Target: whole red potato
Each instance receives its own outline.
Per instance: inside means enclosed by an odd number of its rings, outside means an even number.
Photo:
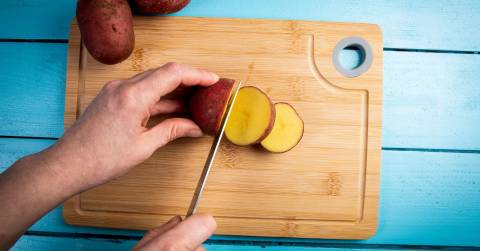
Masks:
[[[132,52],[134,47],[134,41],[133,20],[131,10],[127,0],[79,0],[77,4],[76,15],[77,20],[80,30],[83,42],[90,54],[98,61],[105,64],[115,64],[127,59]]]
[[[174,13],[182,9],[187,5],[189,4],[190,0],[134,0],[135,5],[137,10],[142,13],[145,14],[167,14]]]

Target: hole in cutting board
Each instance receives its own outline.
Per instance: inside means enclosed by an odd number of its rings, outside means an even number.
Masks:
[[[352,78],[357,77],[368,71],[373,61],[373,56],[372,50],[368,42],[364,39],[360,37],[348,37],[339,41],[335,47],[333,51],[332,62],[339,73],[346,77]]]
[[[359,47],[355,45],[351,45],[347,47],[346,47],[340,51],[339,59],[341,66],[345,69],[352,70],[357,68],[364,63],[365,59],[365,55],[364,51],[359,48]]]

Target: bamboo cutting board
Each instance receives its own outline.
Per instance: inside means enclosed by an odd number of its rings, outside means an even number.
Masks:
[[[198,211],[213,214],[219,226],[216,234],[314,238],[339,238],[362,239],[372,236],[376,229],[380,170],[383,55],[382,34],[377,25],[294,21],[173,17],[134,17],[136,42],[134,51],[128,60],[116,65],[104,65],[95,61],[81,45],[79,31],[76,24],[72,24],[69,43],[66,91],[65,128],[69,127],[95,96],[107,81],[127,77],[171,61],[181,62],[216,72],[221,76],[244,81],[244,85],[255,85],[265,91],[274,102],[290,102],[297,110],[306,124],[303,138],[293,150],[283,154],[271,154],[254,147],[238,147],[223,141],[210,175]],[[68,223],[77,225],[137,229],[149,229],[164,223],[173,216],[185,215],[212,141],[209,136],[196,139],[180,139],[158,150],[149,160],[133,169],[125,176],[74,197],[64,204],[64,217]],[[371,67],[358,77],[344,77],[332,64],[332,53],[338,41],[351,36],[357,36],[365,39],[371,47],[373,58]]]

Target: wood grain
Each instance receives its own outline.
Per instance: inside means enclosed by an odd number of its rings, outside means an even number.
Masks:
[[[243,81],[261,88],[274,100],[291,102],[305,121],[304,138],[296,148],[286,154],[268,154],[257,149],[236,147],[223,142],[209,179],[199,211],[213,214],[219,224],[218,233],[222,234],[316,238],[365,238],[375,233],[377,217],[381,136],[381,127],[383,56],[381,32],[376,25],[286,21],[183,18],[137,18],[135,19],[136,47],[132,56],[121,64],[109,66],[98,63],[80,46],[79,33],[74,23],[69,41],[69,53],[66,92],[65,126],[70,126],[107,81],[115,77],[125,78],[144,70],[172,61],[177,61],[212,70],[223,76]],[[210,138],[179,140],[163,148],[127,175],[110,183],[81,194],[65,204],[65,220],[73,224],[141,229],[154,227],[174,215],[185,213],[211,142]],[[372,45],[374,62],[368,73],[354,79],[342,77],[334,68],[331,62],[333,47],[346,36],[362,36]]]

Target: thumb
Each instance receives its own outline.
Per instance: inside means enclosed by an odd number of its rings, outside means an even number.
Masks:
[[[145,246],[153,239],[158,236],[159,236],[172,229],[176,226],[181,222],[182,222],[182,218],[179,216],[175,216],[166,223],[163,225],[157,228],[152,229],[146,233],[142,239],[134,246],[132,250],[139,250],[143,248]]]
[[[211,216],[203,214],[194,214],[178,224],[173,228],[165,233],[154,238],[145,247],[145,249],[154,250],[203,250],[201,244],[209,238],[214,232],[217,226],[214,218]]]
[[[165,120],[159,124],[152,128],[146,132],[146,139],[147,143],[156,149],[161,147],[174,140],[178,138],[185,137],[198,137],[202,136],[202,132],[200,128],[191,120],[184,118],[171,118]]]

